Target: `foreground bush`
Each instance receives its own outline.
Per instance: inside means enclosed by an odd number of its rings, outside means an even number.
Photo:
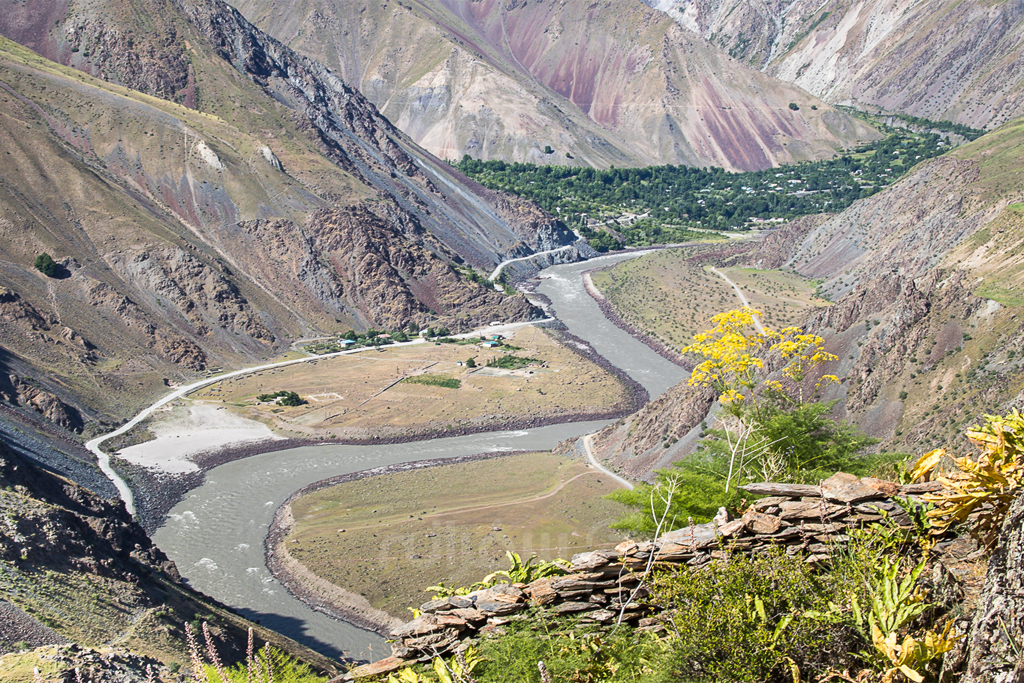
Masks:
[[[686,570],[657,577],[652,589],[652,601],[668,610],[666,618],[676,680],[709,681],[746,681],[791,680],[794,667],[805,672],[849,669],[856,659],[854,654],[866,644],[852,622],[849,589],[860,592],[860,600],[868,599],[863,587],[842,585],[841,574],[817,573],[800,557],[788,557],[780,549],[751,558],[737,553],[726,561],[698,570]]]

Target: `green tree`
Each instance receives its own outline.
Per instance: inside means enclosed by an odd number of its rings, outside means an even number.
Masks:
[[[295,392],[287,392],[279,399],[279,404],[284,406],[295,407],[308,403]]]
[[[61,271],[61,268],[52,258],[49,254],[44,252],[38,255],[34,262],[34,267],[46,276],[52,278],[56,278]]]

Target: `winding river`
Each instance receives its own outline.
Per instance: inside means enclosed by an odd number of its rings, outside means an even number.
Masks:
[[[296,490],[324,478],[402,462],[507,450],[549,449],[562,440],[593,432],[606,425],[606,420],[555,425],[522,431],[501,431],[397,445],[375,446],[316,446],[268,453],[225,464],[210,471],[202,484],[171,510],[163,526],[153,535],[157,544],[173,559],[190,584],[251,618],[331,657],[349,656],[359,659],[378,659],[391,654],[382,637],[313,610],[295,598],[271,575],[264,562],[264,539],[277,507]],[[609,322],[583,287],[582,272],[640,255],[633,253],[601,257],[584,263],[555,266],[541,272],[542,283],[536,290],[551,300],[554,314],[578,337],[590,343],[596,351],[637,380],[654,398],[685,378],[685,372]],[[426,586],[434,577],[423,577]]]

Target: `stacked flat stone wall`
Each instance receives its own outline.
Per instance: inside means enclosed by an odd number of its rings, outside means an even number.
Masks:
[[[731,519],[723,508],[711,523],[697,524],[663,534],[653,541],[625,541],[612,550],[597,550],[574,555],[569,574],[539,579],[528,584],[501,584],[464,595],[433,600],[420,606],[421,616],[392,631],[392,657],[358,668],[346,676],[346,680],[393,671],[415,660],[427,660],[508,623],[519,615],[528,614],[532,620],[558,619],[570,615],[595,624],[611,624],[619,621],[643,628],[658,627],[641,598],[645,596],[641,582],[648,568],[699,567],[735,551],[751,553],[782,546],[789,555],[802,554],[810,564],[827,560],[829,544],[846,542],[848,530],[883,520],[883,516],[902,526],[910,526],[910,519],[893,497],[914,498],[940,488],[937,482],[902,486],[893,482],[838,473],[818,485],[768,483],[754,484],[740,488],[751,495],[766,496],[752,503],[740,519]]]

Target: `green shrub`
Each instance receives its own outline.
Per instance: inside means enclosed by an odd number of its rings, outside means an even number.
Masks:
[[[44,252],[44,253],[38,255],[34,262],[34,267],[40,272],[46,276],[52,278],[56,277],[61,273],[61,268],[52,258],[49,254]]]
[[[263,402],[275,401],[280,405],[294,407],[306,404],[308,402],[302,398],[295,392],[283,390],[268,394],[261,394],[256,397],[258,401]]]
[[[818,574],[800,557],[789,557],[780,548],[751,558],[738,553],[700,569],[684,569],[658,576],[652,585],[651,601],[669,610],[672,656],[668,666],[677,680],[702,681],[748,681],[791,680],[790,665],[795,664],[803,673],[846,669],[865,644],[853,624],[848,611],[834,602],[846,594],[846,588],[836,585],[831,574]]]
[[[726,483],[733,462],[727,436],[723,430],[708,430],[697,453],[675,463],[672,467],[656,471],[656,488],[652,507],[652,487],[640,484],[633,491],[622,489],[607,497],[632,508],[636,511],[618,520],[612,527],[647,535],[653,532],[666,507],[667,492],[673,487],[665,529],[674,529],[686,524],[691,516],[696,523],[709,522],[720,507],[734,508],[742,499],[751,497],[734,486],[765,480],[815,483],[841,470],[862,476],[892,469],[890,464],[902,456],[890,454],[860,456],[857,451],[874,442],[845,423],[831,421],[826,415],[834,403],[805,403],[787,409],[768,403],[762,406],[762,424],[756,438],[768,446],[753,446],[747,450],[744,469],[736,465],[733,470],[733,484],[727,492]]]
[[[500,638],[484,640],[480,646],[481,664],[473,671],[474,679],[479,683],[541,683],[538,662],[543,661],[552,681],[626,683],[666,683],[677,680],[665,664],[668,648],[655,636],[625,627],[610,636],[603,637],[582,627],[577,628],[571,623],[564,623],[562,628],[548,630],[542,623],[514,622],[504,627],[505,632]]]
[[[328,677],[319,675],[313,671],[311,667],[268,645],[258,651],[254,656],[253,669],[258,665],[263,672],[272,671],[274,683],[324,683]],[[221,676],[213,666],[207,666],[204,674],[208,683],[249,683],[253,680],[257,680],[255,671],[250,675],[250,667],[244,661],[225,669],[227,681]]]
[[[501,369],[512,370],[524,367],[533,363],[541,363],[538,359],[523,357],[512,355],[506,355],[500,357],[492,358],[486,363],[487,367],[493,367]]]

